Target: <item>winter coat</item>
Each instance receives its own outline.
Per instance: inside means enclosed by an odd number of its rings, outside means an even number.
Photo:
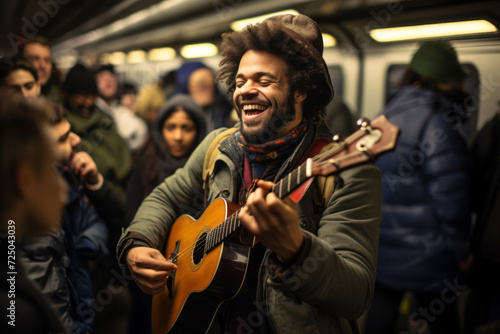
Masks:
[[[386,287],[403,291],[408,290],[424,293],[434,293],[442,291],[446,280],[453,284],[458,278],[459,271],[458,264],[465,250],[467,237],[470,226],[470,184],[469,161],[466,142],[457,130],[459,115],[459,105],[442,94],[433,90],[407,86],[398,91],[383,112],[391,122],[400,127],[401,132],[396,149],[380,157],[376,163],[382,173],[382,192],[383,198],[377,278],[377,283]]]
[[[1,327],[2,333],[17,334],[33,333],[34,334],[65,334],[64,326],[58,314],[49,300],[41,292],[39,286],[28,277],[26,271],[23,261],[19,261],[20,255],[15,256],[19,246],[19,239],[15,239],[15,235],[0,233],[0,250],[5,254],[0,264],[0,305],[3,317]],[[17,257],[14,262],[11,256]],[[14,263],[14,267],[11,267],[11,263]],[[12,245],[17,247],[13,250]]]
[[[282,267],[275,254],[267,250],[260,267],[256,303],[266,311],[268,327],[275,333],[352,333],[348,319],[356,319],[364,313],[370,304],[374,285],[381,204],[380,173],[373,164],[366,164],[343,171],[339,175],[343,181],[343,186],[337,186],[323,214],[316,220],[314,209],[319,206],[324,206],[322,196],[315,197],[316,183],[310,187],[298,206],[300,224],[306,235],[306,242],[296,266],[289,268]],[[123,234],[117,248],[119,263],[126,267],[125,254],[129,247],[144,245],[162,250],[170,228],[185,207],[203,207],[204,194],[202,176],[204,160],[208,148],[214,139],[222,130],[216,130],[208,135],[192,155],[184,167],[168,178],[146,198],[128,229]],[[208,203],[220,196],[236,203],[242,181],[243,152],[234,134],[223,141],[220,146],[221,152],[216,159],[213,172],[209,178]],[[293,170],[315,138],[332,136],[325,124],[318,126],[310,120],[307,132],[295,151],[278,172],[276,179],[280,179]]]
[[[88,262],[108,253],[106,245],[108,232],[106,226],[92,208],[78,192],[69,187],[69,202],[64,209],[64,217],[62,229],[49,236],[30,239],[23,242],[21,254],[28,276],[39,285],[44,295],[48,297],[52,304],[60,314],[67,332],[76,333],[91,332],[95,313],[92,307],[93,291]]]
[[[75,110],[68,104],[65,105],[68,111],[68,120],[71,125],[71,131],[80,136],[81,142],[79,145],[79,151],[86,151],[93,159],[104,178],[123,187],[129,174],[132,163],[131,153],[126,143],[121,137],[118,132],[115,124],[112,119],[96,106],[90,116],[86,118],[80,116],[79,112]]]

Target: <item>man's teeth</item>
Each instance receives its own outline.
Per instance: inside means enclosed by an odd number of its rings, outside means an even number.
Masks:
[[[247,104],[249,105],[244,105],[243,108],[244,111],[264,111],[267,107],[262,105],[254,104]]]

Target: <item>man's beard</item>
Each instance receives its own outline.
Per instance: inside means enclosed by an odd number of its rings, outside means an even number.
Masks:
[[[262,144],[278,138],[287,124],[295,119],[296,113],[294,106],[294,96],[291,90],[288,93],[282,108],[282,110],[275,108],[270,111],[270,116],[263,123],[261,128],[256,131],[247,132],[243,126],[243,120],[240,124],[240,131],[248,144]]]

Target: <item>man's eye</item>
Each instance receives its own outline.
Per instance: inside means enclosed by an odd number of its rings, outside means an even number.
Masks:
[[[24,85],[25,89],[30,90],[34,87],[34,83],[29,83]]]
[[[241,81],[237,81],[236,83],[236,87],[239,88],[241,88],[244,84],[246,82]]]

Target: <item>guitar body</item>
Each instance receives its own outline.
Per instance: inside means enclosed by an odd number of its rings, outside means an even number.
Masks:
[[[187,215],[181,216],[174,224],[169,235],[164,255],[168,260],[174,252],[178,257],[172,256],[173,262],[177,264],[178,268],[169,278],[165,291],[153,297],[152,314],[152,326],[155,334],[166,333],[203,333],[207,332],[222,302],[236,296],[242,286],[246,273],[250,251],[250,247],[240,243],[238,237],[232,237],[205,254],[203,250],[206,233],[212,230],[232,214],[239,209],[238,205],[219,198],[214,201],[206,210],[198,221]]]

